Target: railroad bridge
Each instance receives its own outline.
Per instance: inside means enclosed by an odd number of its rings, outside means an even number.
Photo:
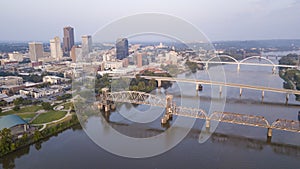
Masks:
[[[272,138],[272,129],[281,130],[292,132],[300,132],[300,122],[291,120],[282,119],[278,119],[270,124],[263,116],[250,115],[248,114],[242,114],[227,112],[214,112],[210,115],[202,109],[190,108],[186,107],[178,106],[173,102],[173,95],[167,95],[166,97],[162,97],[143,92],[131,91],[109,92],[109,89],[105,88],[102,91],[101,99],[98,103],[98,108],[107,112],[115,108],[115,103],[123,103],[142,104],[159,107],[165,108],[165,112],[161,120],[161,123],[164,124],[168,123],[172,118],[172,116],[181,116],[185,117],[201,119],[205,120],[205,124],[207,129],[209,130],[211,121],[215,121],[227,123],[265,128],[267,129],[267,136]]]

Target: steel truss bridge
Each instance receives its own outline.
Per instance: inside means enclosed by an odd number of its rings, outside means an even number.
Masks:
[[[267,135],[270,137],[272,136],[272,129],[281,130],[292,132],[296,132],[300,133],[300,122],[291,120],[278,119],[270,124],[263,116],[259,116],[226,112],[214,112],[210,115],[202,109],[192,108],[183,107],[175,105],[172,100],[173,96],[169,95],[166,97],[162,97],[143,92],[131,91],[112,92],[108,92],[108,90],[104,90],[99,103],[100,107],[105,107],[105,111],[109,111],[111,104],[116,103],[114,102],[123,103],[142,104],[159,107],[166,108],[166,111],[162,121],[163,124],[169,121],[169,120],[172,115],[201,119],[205,120],[207,129],[208,127],[209,129],[211,121],[216,121],[226,123],[237,124],[241,125],[259,127],[268,129]]]

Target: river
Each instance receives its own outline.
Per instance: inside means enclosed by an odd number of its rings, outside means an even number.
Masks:
[[[271,140],[267,139],[266,133],[266,129],[230,124],[220,123],[216,130],[206,142],[201,144],[198,141],[198,137],[204,122],[198,119],[190,132],[177,146],[162,154],[149,158],[135,159],[117,156],[106,151],[95,144],[85,133],[80,126],[74,127],[63,132],[46,140],[40,145],[33,145],[9,155],[1,159],[2,168],[32,169],[87,168],[156,168],[251,168],[299,168],[300,164],[300,134],[282,131],[273,130],[273,136]],[[279,118],[294,120],[298,120],[298,112],[300,107],[300,103],[296,101],[294,96],[290,96],[289,104],[285,106],[285,94],[266,92],[262,103],[261,92],[259,91],[244,90],[240,98],[238,88],[227,88],[227,92],[224,91],[223,98],[226,93],[226,104],[223,111],[264,116],[270,123]],[[224,68],[227,82],[282,88],[283,84],[283,80],[279,78],[278,74],[272,74],[272,67],[255,67],[242,65],[241,69],[238,73],[235,65],[226,65]],[[117,130],[130,136],[139,137],[146,135],[155,135],[164,132],[165,128],[160,125],[160,118],[152,122],[139,125],[134,124],[124,118],[117,112],[112,112],[109,118],[112,126]],[[161,89],[154,92],[165,94],[170,94],[175,95],[174,100],[178,101],[179,97],[176,97],[179,90],[184,92],[183,100],[187,103],[192,103],[195,98],[200,98],[199,103],[204,110],[208,111],[211,101],[210,94],[211,90],[210,86],[204,85],[202,92],[196,93],[194,84],[182,84],[179,89],[176,85],[166,90]],[[141,111],[157,111],[146,106],[140,104],[137,108],[129,108],[125,106],[121,106],[118,111],[130,113],[132,109],[137,109]],[[97,123],[101,122],[98,117],[90,117],[86,125],[92,127]],[[204,71],[200,71],[192,76],[202,79],[209,79],[208,74]],[[214,72],[215,67],[211,67],[210,70]],[[183,74],[178,77],[184,77],[187,75]],[[258,62],[256,59],[252,62]],[[172,139],[171,135],[168,139]]]

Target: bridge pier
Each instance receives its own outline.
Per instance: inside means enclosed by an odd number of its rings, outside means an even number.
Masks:
[[[171,95],[167,95],[166,98],[166,105],[165,114],[162,118],[161,120],[161,124],[165,124],[169,122],[168,121],[172,119],[172,107],[173,109],[172,105],[173,106],[172,102],[173,100],[173,96]]]
[[[276,74],[276,68],[275,65],[272,69],[272,74]]]
[[[201,84],[196,84],[196,91],[202,91],[202,87],[203,88]]]
[[[267,137],[270,138],[272,137],[272,128],[268,128],[267,133]]]
[[[286,95],[286,104],[288,104],[289,96],[288,92]]]
[[[161,88],[161,84],[162,84],[161,80],[157,80],[158,86],[158,88]]]
[[[242,88],[240,88],[240,93],[239,91],[240,98],[242,95]]]
[[[107,88],[103,88],[102,91],[102,99],[98,106],[98,107],[100,110],[104,110],[105,112],[109,112],[110,110],[114,110],[116,107],[111,101],[107,100],[107,96],[109,89]]]
[[[262,102],[263,102],[265,94],[264,90],[263,92],[262,90]]]
[[[211,129],[210,128],[210,119],[206,119],[205,125],[207,130]]]
[[[206,62],[205,67],[206,70],[208,70],[208,62]]]
[[[240,64],[237,64],[237,70],[239,73],[240,69]]]
[[[222,94],[222,86],[219,87],[219,93],[221,97]]]

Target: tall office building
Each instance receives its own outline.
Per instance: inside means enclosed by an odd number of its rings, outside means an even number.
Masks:
[[[121,60],[125,58],[129,55],[128,48],[128,40],[125,38],[120,38],[122,39],[118,39],[116,42],[116,55],[117,59],[120,59]]]
[[[65,55],[69,56],[69,53],[72,48],[74,45],[75,44],[74,39],[74,29],[72,27],[68,26],[69,27],[64,27],[63,31],[64,29],[63,45],[63,51]]]
[[[140,68],[143,66],[143,57],[141,53],[138,53],[136,57],[137,61],[136,59],[137,67]]]
[[[71,50],[70,52],[70,56],[72,60],[72,62],[75,62],[82,61],[82,47],[74,45]]]
[[[43,52],[44,52],[43,48],[43,44],[39,42],[30,42],[29,45],[29,52],[30,60],[32,61],[36,61],[36,63],[39,59],[40,58],[44,57],[43,56]]]
[[[86,35],[82,36],[82,56],[85,57],[91,52],[92,52],[92,37],[89,35]]]
[[[50,47],[51,57],[58,61],[61,60],[63,55],[61,45],[60,38],[56,36],[56,37],[53,38],[55,39],[51,39],[50,42]]]

